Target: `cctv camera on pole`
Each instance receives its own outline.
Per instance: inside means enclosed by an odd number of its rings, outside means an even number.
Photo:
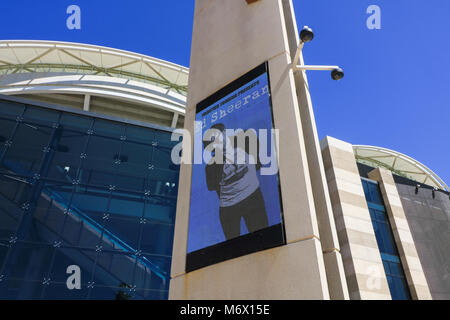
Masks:
[[[311,70],[327,71],[331,71],[331,76],[333,80],[339,80],[344,77],[344,73],[343,69],[338,66],[316,66],[299,64],[300,53],[301,53],[305,43],[312,41],[314,38],[314,33],[312,29],[307,26],[305,26],[300,33],[300,43],[295,56],[293,64],[293,72]]]

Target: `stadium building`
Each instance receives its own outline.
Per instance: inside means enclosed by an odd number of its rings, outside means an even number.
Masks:
[[[171,162],[171,150],[179,142],[170,140],[173,130],[184,126],[189,69],[144,55],[108,48],[81,44],[44,41],[0,41],[0,299],[136,299],[201,298],[212,291],[211,298],[290,298],[289,291],[301,292],[298,298],[365,299],[450,299],[450,189],[440,177],[420,162],[398,152],[379,147],[355,145],[328,136],[321,141],[318,165],[325,174],[324,196],[313,189],[320,235],[311,238],[299,239],[300,243],[317,243],[322,250],[305,251],[304,255],[293,257],[296,264],[283,265],[283,258],[265,261],[264,254],[284,257],[284,252],[274,253],[277,248],[249,254],[190,272],[175,274],[180,261],[174,246],[176,210],[186,202],[185,186],[179,186],[180,167]],[[321,277],[321,286],[284,278],[280,283],[266,282],[267,278],[256,279],[261,292],[236,289],[219,290],[230,269],[236,270],[239,261],[271,270],[267,275],[294,267],[299,274]],[[271,297],[265,286],[281,286],[289,282],[289,288],[281,288],[287,295]],[[302,262],[312,260],[319,266],[318,276]],[[184,281],[186,296],[179,296],[179,278]],[[80,288],[73,277],[78,267]],[[330,215],[325,219],[322,213],[329,207]],[[212,277],[214,282],[203,281]]]
[[[183,127],[188,68],[139,54],[103,47],[70,43],[42,41],[0,41],[0,163],[0,299],[167,299],[179,168],[169,160],[172,147],[171,133],[175,127]],[[71,265],[79,266],[81,289],[68,290],[66,282],[71,273],[66,273]]]
[[[448,186],[431,170],[416,160],[398,152],[379,147],[355,145],[329,137],[321,141],[323,159],[327,181],[345,273],[350,299],[394,299],[398,300],[411,299],[450,299],[450,195]]]

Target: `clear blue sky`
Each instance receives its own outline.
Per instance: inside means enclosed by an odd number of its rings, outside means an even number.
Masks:
[[[450,145],[450,79],[450,9],[450,0],[293,0],[299,26],[308,25],[314,28],[317,37],[303,50],[307,64],[338,64],[345,67],[346,78],[339,82],[332,81],[328,73],[317,72],[308,74],[320,139],[328,135],[357,144],[366,144],[390,148],[406,154],[424,163],[450,184],[450,167],[449,163]],[[70,0],[1,0],[0,39],[29,39],[69,41],[101,45],[138,52],[187,66],[189,62],[194,0]],[[82,30],[72,32],[66,28],[66,8],[72,4],[80,5],[82,12]],[[372,4],[380,5],[382,16],[381,30],[368,30],[366,26],[366,8]]]

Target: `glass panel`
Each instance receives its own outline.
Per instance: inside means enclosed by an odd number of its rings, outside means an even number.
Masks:
[[[147,201],[145,209],[145,215],[144,217],[152,222],[157,222],[169,224],[173,224],[173,220],[175,213],[174,214],[175,207],[171,206],[162,199],[157,197],[154,197]]]
[[[151,268],[153,276],[151,278],[151,284],[149,288],[156,290],[168,290],[170,275],[170,267],[171,259],[168,257],[159,256],[151,255],[143,255],[143,259],[147,262],[147,265]]]
[[[157,255],[170,256],[171,254],[173,242],[173,225],[153,223],[146,223],[143,227],[142,235],[140,245],[140,250],[145,253]]]
[[[79,171],[82,162],[82,155],[85,151],[86,145],[89,137],[84,133],[73,131],[63,130],[65,131],[58,130],[58,134],[55,143],[54,151],[51,157],[51,163],[50,170],[48,174],[49,179],[60,180],[67,183],[71,183],[77,179],[83,179],[82,175]]]
[[[120,218],[127,218],[125,217],[134,218],[136,222],[143,216],[144,210],[144,204],[143,197],[139,195],[122,192],[113,192],[110,203],[109,212],[112,216]]]
[[[82,285],[80,290],[76,289],[69,290],[66,284],[55,283],[51,283],[50,285],[45,288],[43,295],[43,299],[48,300],[82,300],[86,299],[88,292],[87,285]]]
[[[128,295],[129,289],[117,287],[99,286],[94,286],[96,287],[92,288],[89,294],[89,300],[129,300]]]
[[[392,299],[395,300],[409,300],[410,298],[408,292],[408,288],[404,287],[403,280],[400,278],[394,277],[390,277],[391,279],[389,285],[391,291]]]
[[[12,249],[5,267],[3,273],[8,275],[8,278],[18,280],[42,282],[46,276],[49,270],[49,265],[53,252],[53,248],[49,246],[42,246],[30,244],[16,244]]]
[[[52,137],[52,133],[53,129],[36,125],[21,123],[18,127],[11,144],[6,153],[6,156],[2,164],[6,168],[13,171],[18,174],[23,175],[25,174],[32,175],[39,172],[42,159],[44,155],[44,148],[48,146]]]
[[[78,266],[80,271],[80,282],[82,287],[86,286],[91,280],[97,254],[94,250],[86,250],[67,248],[56,248],[53,264],[50,268],[50,279],[55,283],[65,284],[69,276],[74,274],[75,272],[67,273],[69,266]]]
[[[86,188],[80,187],[76,187],[73,195],[72,202],[72,207],[75,208],[83,214],[96,221],[99,223],[103,223],[103,218],[104,214],[108,211],[110,200],[110,191],[100,188],[92,188],[90,187]]]
[[[361,180],[362,182],[362,184],[364,192],[367,202],[370,202],[371,199],[370,198],[369,185],[367,181],[365,180]]]
[[[120,154],[122,142],[119,140],[115,140],[107,138],[92,136],[89,141],[82,167],[83,169],[83,174],[82,183],[85,184],[87,183],[102,186],[108,186],[113,185],[115,172],[115,162],[120,159]]]
[[[6,177],[0,174],[0,239],[8,239],[14,235],[18,227],[24,213],[23,209],[29,205],[28,202],[31,187],[19,181],[15,180],[17,178],[11,177]]]
[[[28,107],[23,116],[25,122],[32,124],[38,124],[51,127],[53,123],[58,123],[59,121],[60,112],[45,109],[37,108],[32,108]]]
[[[132,143],[128,141],[123,143],[120,155],[120,164],[117,169],[117,184],[121,186],[121,188],[133,190],[138,190],[142,191],[145,183],[145,177],[150,173],[149,166],[151,162],[152,153],[153,151],[151,146],[137,143]]]
[[[67,130],[74,131],[82,133],[87,133],[92,127],[94,119],[82,116],[66,113],[62,113],[60,121],[60,126],[63,130]]]
[[[148,146],[150,146],[154,140],[155,141],[156,141],[155,137],[155,133],[153,130],[145,128],[139,127],[127,126],[126,131],[127,141],[136,142],[142,143]]]
[[[154,289],[156,290],[137,290],[135,294],[132,299],[135,300],[167,300],[168,298],[168,290],[158,290]]]
[[[394,275],[401,277],[403,276],[403,270],[401,270],[401,265],[399,263],[395,263],[391,262],[389,264],[390,268],[390,272],[393,276]]]
[[[147,172],[149,162],[151,159],[153,151],[151,145],[147,144],[139,143],[134,143],[129,141],[125,141],[122,147],[122,151],[121,155],[124,156],[126,161],[122,161],[124,162],[132,164],[138,169],[144,171],[142,172]]]
[[[381,205],[383,204],[381,199],[382,199],[379,191],[379,187],[378,184],[370,182],[366,180],[362,180],[362,183],[367,202],[371,202],[372,203]]]
[[[4,260],[9,250],[9,245],[8,241],[2,240],[0,240],[0,273],[1,273],[3,268]]]
[[[381,211],[377,210],[375,210],[375,218],[379,221],[384,223],[388,223],[388,220],[385,213]]]
[[[389,262],[383,260],[382,262],[383,264],[384,269],[386,274],[391,274]]]
[[[399,283],[401,290],[403,294],[403,299],[406,300],[411,300],[411,298],[410,291],[406,280],[403,276],[402,278],[399,278]]]
[[[384,207],[380,193],[378,184],[363,180],[362,182],[368,203],[371,218],[378,246],[382,259],[392,298],[395,300],[402,300],[411,299],[408,287],[404,278],[404,272],[399,259],[397,249],[390,224]]]
[[[123,163],[119,165],[118,164],[114,179],[114,184],[118,190],[127,191],[143,192],[145,185],[145,179],[143,175],[137,174],[143,169],[142,167],[137,169],[134,165],[127,163]]]
[[[37,300],[41,298],[41,293],[43,288],[42,281],[25,281],[21,279],[8,279],[2,287],[0,282],[0,286],[1,296],[3,300]]]
[[[103,252],[99,255],[95,271],[95,283],[101,286],[118,287],[122,285],[132,286],[134,283],[136,260],[136,258],[129,254]]]
[[[384,252],[384,248],[385,248],[383,241],[383,237],[382,237],[380,228],[378,222],[374,221],[372,221],[373,226],[379,250],[381,251],[379,252]]]
[[[104,120],[96,119],[94,123],[94,125],[93,130],[95,135],[98,136],[110,137],[114,139],[120,140],[121,136],[125,136],[125,125],[118,123]]]
[[[394,241],[393,242],[392,232],[389,225],[387,224],[383,224],[379,223],[381,231],[380,233],[383,239],[384,247],[382,252],[390,254],[395,255],[397,254]]]
[[[166,147],[159,145],[156,147],[154,147],[154,151],[153,156],[151,162],[157,169],[176,170],[176,165],[174,165],[171,159],[171,155],[172,149],[171,147]]]
[[[111,246],[110,248],[114,250],[132,251],[137,250],[139,242],[140,234],[140,225],[138,219],[123,219],[115,217],[111,217],[106,225],[106,229],[115,236],[113,237],[107,234],[104,235],[105,242]],[[106,238],[109,238],[107,242]]]
[[[122,142],[118,139],[115,139],[103,137],[92,136],[90,139],[87,150],[87,155],[91,158],[98,159],[107,163],[110,167],[114,162],[115,160],[120,159],[120,154]]]
[[[370,198],[370,202],[372,202],[378,204],[382,204],[381,198],[379,192],[379,188],[377,184],[370,183],[369,186]]]
[[[156,141],[158,146],[164,147],[170,149],[179,142],[175,142],[171,141],[171,137],[172,133],[160,131],[155,131],[155,141]]]
[[[8,140],[11,138],[13,131],[17,124],[17,122],[12,120],[4,120],[0,118],[0,144],[2,145]]]
[[[15,120],[19,116],[21,116],[25,108],[25,106],[21,104],[7,101],[0,101],[0,110],[1,110],[0,114],[0,118],[10,119]]]
[[[167,299],[178,183],[179,166],[172,166],[170,158],[171,146],[176,143],[170,141],[170,133],[109,121],[57,111],[28,106],[23,116],[23,105],[3,105],[0,109],[0,142],[5,150],[0,177],[0,269],[0,274],[9,274],[9,279],[0,282],[0,299],[123,299]],[[67,290],[68,266],[79,266],[81,271],[81,290]],[[13,143],[5,145],[6,139],[10,139]]]

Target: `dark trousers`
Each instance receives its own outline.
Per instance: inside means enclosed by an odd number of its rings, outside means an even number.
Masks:
[[[222,227],[226,240],[229,240],[240,236],[240,226],[241,218],[243,217],[249,233],[251,233],[268,227],[268,218],[262,194],[259,187],[254,193],[234,206],[224,207],[220,207],[220,219]]]

